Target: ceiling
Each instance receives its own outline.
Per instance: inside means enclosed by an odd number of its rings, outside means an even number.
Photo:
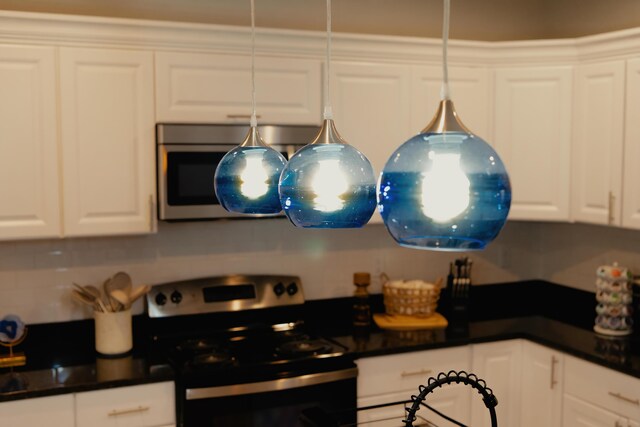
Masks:
[[[574,37],[640,26],[640,1],[636,0],[452,0],[451,37],[457,39],[484,40],[515,40]],[[239,25],[249,25],[249,0],[0,0],[0,10],[13,10],[191,22]],[[373,34],[430,37],[439,37],[441,30],[442,0],[333,0],[334,31]],[[257,25],[263,27],[318,30],[324,30],[325,0],[256,0]]]

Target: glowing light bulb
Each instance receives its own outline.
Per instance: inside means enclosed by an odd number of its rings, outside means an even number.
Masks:
[[[469,189],[470,181],[461,169],[460,162],[460,154],[452,153],[444,153],[438,154],[433,151],[429,151],[429,158],[432,162],[432,169],[423,174],[421,193],[422,211],[424,215],[437,222],[446,222],[456,217],[465,211],[469,205],[470,199]]]
[[[243,195],[250,199],[256,199],[266,194],[269,189],[268,180],[269,182],[269,177],[262,163],[262,159],[264,150],[254,150],[246,153],[246,167],[240,175],[241,185],[240,190]]]
[[[314,209],[323,212],[331,212],[339,210],[343,208],[345,202],[341,196],[349,189],[347,178],[340,167],[340,163],[338,159],[329,159],[325,160],[320,160],[318,164],[318,168],[311,182],[311,187],[316,196],[314,199]]]

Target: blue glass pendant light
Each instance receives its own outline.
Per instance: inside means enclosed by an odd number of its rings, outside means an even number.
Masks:
[[[453,251],[481,250],[496,237],[506,222],[511,202],[511,186],[505,166],[495,151],[483,140],[467,129],[459,119],[449,96],[447,68],[447,47],[449,16],[449,0],[444,0],[443,63],[444,70],[442,100],[433,120],[421,133],[408,140],[393,153],[385,165],[378,182],[378,207],[388,231],[399,244],[410,248]]]
[[[215,172],[214,183],[216,195],[224,209],[230,212],[245,214],[257,214],[270,215],[279,213],[282,209],[278,193],[278,182],[280,175],[286,164],[285,158],[277,151],[267,145],[260,136],[257,127],[255,92],[255,0],[251,0],[252,42],[252,63],[251,67],[252,85],[252,114],[248,134],[240,145],[227,153],[221,160]]]
[[[361,227],[369,221],[375,209],[375,177],[369,160],[359,151],[350,145],[338,134],[333,121],[329,97],[330,54],[331,48],[331,0],[327,0],[327,55],[325,79],[325,104],[323,125],[318,135],[312,143],[299,150],[289,161],[282,173],[279,183],[280,201],[286,215],[295,226],[307,228],[354,228]]]

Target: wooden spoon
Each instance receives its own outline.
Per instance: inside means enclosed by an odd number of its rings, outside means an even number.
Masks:
[[[110,296],[115,300],[123,307],[122,310],[126,310],[130,308],[131,301],[129,295],[128,295],[123,291],[119,289],[114,289],[116,290],[112,290]]]
[[[141,297],[147,294],[151,289],[152,288],[148,285],[142,285],[132,290],[130,296],[130,302],[131,304]]]

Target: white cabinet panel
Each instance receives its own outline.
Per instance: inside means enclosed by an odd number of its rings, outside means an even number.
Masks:
[[[224,55],[166,52],[157,52],[156,57],[156,117],[158,122],[189,122],[196,123],[227,122],[247,122],[251,111],[251,77],[250,72],[251,60],[248,55]],[[261,124],[319,124],[321,120],[321,63],[316,60],[292,58],[256,57],[256,100]]]
[[[521,362],[522,346],[521,340],[513,340],[500,342],[472,345],[472,372],[487,383],[488,387],[492,389],[499,402],[496,408],[497,419],[499,425],[516,426],[520,424]],[[481,399],[472,399],[471,405],[472,425],[476,427],[491,427],[489,412]]]
[[[368,63],[348,63],[334,62],[331,68],[331,91],[334,117],[338,131],[344,139],[366,155],[371,162],[377,179],[387,160],[393,152],[412,135],[410,128],[410,98],[411,66]],[[381,218],[377,210],[370,222],[382,222]],[[412,133],[416,133],[421,129],[415,129]]]
[[[4,426],[19,427],[75,427],[74,402],[73,394],[48,397],[28,399],[16,401],[0,403],[0,425]]]
[[[76,404],[77,412],[76,427],[151,427],[175,424],[175,397],[174,386],[172,382],[159,383],[80,393],[76,394]]]
[[[32,238],[58,237],[61,233],[59,189],[56,108],[55,49],[47,47],[15,46],[0,46],[0,200],[0,240]]]
[[[451,66],[449,70],[449,83],[451,90],[451,96],[457,111],[462,121],[473,133],[490,142],[492,138],[491,126],[492,96],[489,69],[481,67],[467,67]],[[442,79],[442,67],[438,66],[412,66],[411,129],[416,133],[427,126],[433,117],[441,99],[440,94]]]
[[[457,371],[462,370],[468,371],[470,347],[464,346],[452,348],[420,351],[401,354],[381,356],[360,359],[356,361],[359,370],[358,381],[358,397],[373,396],[398,391],[417,392],[419,384],[424,384],[429,377],[437,375],[441,372]]]
[[[153,107],[153,56],[151,52],[118,50],[60,48],[61,128],[63,155],[64,227],[66,236],[148,233],[153,227],[155,188],[154,180],[155,158],[155,141]]]
[[[640,184],[640,167],[638,167],[640,160],[640,59],[637,58],[627,61],[626,86],[626,104],[625,127],[623,197],[622,227],[640,229]]]
[[[527,67],[496,69],[495,74],[495,89],[494,146],[505,163],[512,183],[513,195],[509,219],[537,220],[569,220],[571,123],[572,79],[572,67]]]
[[[631,419],[640,419],[640,406],[636,403],[640,401],[640,379],[611,370],[568,355],[565,357],[564,386],[564,393],[568,393],[579,398]]]
[[[563,401],[563,427],[624,427],[626,423],[624,419],[615,414],[576,398],[570,395],[565,394]]]
[[[425,403],[444,414],[464,424],[468,424],[470,416],[469,406],[472,393],[476,395],[470,387],[461,384],[457,385],[453,384],[442,387],[427,395]],[[405,405],[399,404],[392,406],[386,406],[374,409],[358,411],[358,423],[373,427],[399,427],[406,416]],[[387,404],[393,402],[409,401],[412,394],[417,394],[417,390],[411,391],[399,392],[377,396],[358,399],[357,408],[362,408],[370,406]],[[416,413],[417,419],[415,425],[426,425],[425,420],[436,424],[441,427],[456,426],[443,418],[423,407]]]
[[[548,348],[523,340],[522,365],[521,421],[518,425],[522,427],[560,427],[562,414],[563,354]]]
[[[572,151],[572,220],[592,223],[621,225],[622,166],[624,129],[624,99],[625,65],[624,60],[578,66],[576,70],[576,91],[574,100],[574,129]]]

